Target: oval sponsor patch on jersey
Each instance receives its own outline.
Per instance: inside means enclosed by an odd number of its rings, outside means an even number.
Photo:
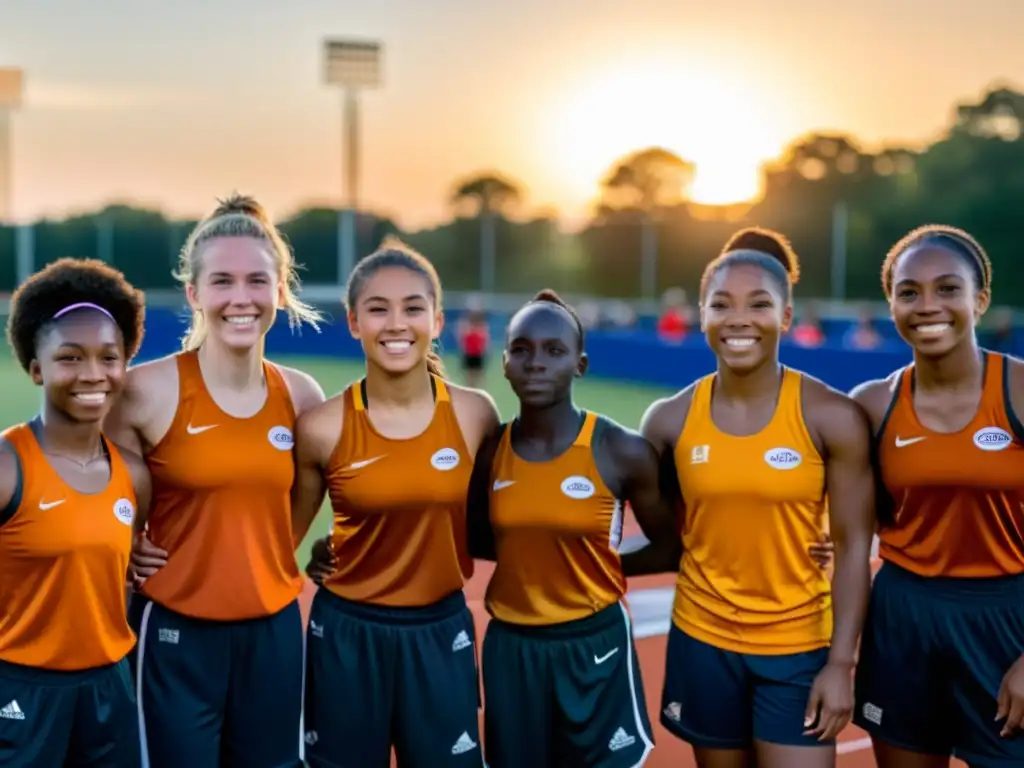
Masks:
[[[561,490],[567,497],[579,500],[587,499],[594,495],[596,489],[594,484],[587,478],[583,476],[571,476],[562,481]]]
[[[973,439],[974,444],[980,449],[986,451],[1001,451],[1008,447],[1013,442],[1013,438],[1007,431],[997,427],[986,427],[979,430],[974,434]]]
[[[797,452],[791,449],[782,447],[769,449],[764,455],[764,459],[767,464],[777,470],[790,470],[796,468],[802,463],[802,456]]]
[[[122,498],[116,501],[113,507],[113,512],[118,521],[126,525],[132,525],[135,515],[135,505],[130,499]]]
[[[436,469],[440,471],[448,471],[457,467],[460,462],[460,455],[456,450],[449,448],[442,448],[433,454],[430,460],[431,465]]]
[[[268,439],[271,445],[277,449],[283,451],[288,451],[293,449],[294,445],[294,438],[291,430],[283,426],[275,426],[268,431]]]

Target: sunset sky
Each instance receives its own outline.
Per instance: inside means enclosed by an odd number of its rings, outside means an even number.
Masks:
[[[800,0],[630,0],[524,0],[484,3],[474,0],[178,0],[170,4],[130,0],[8,0],[0,27],[0,64],[26,69],[25,105],[14,117],[14,215],[19,219],[85,210],[115,199],[149,205],[179,216],[199,215],[232,188],[257,195],[281,217],[310,202],[337,204],[342,190],[341,95],[321,83],[321,40],[326,36],[365,36],[385,43],[385,88],[363,97],[363,201],[411,227],[445,219],[453,179],[484,169],[497,169],[523,182],[530,211],[558,207],[571,219],[585,211],[600,177],[617,156],[645,145],[662,144],[699,164],[695,195],[702,202],[729,202],[756,193],[758,163],[775,156],[790,139],[811,129],[847,129],[871,146],[886,141],[917,143],[930,139],[949,122],[953,101],[976,98],[992,79],[1024,86],[1019,34],[1024,27],[1024,4],[1016,0],[868,0],[853,4]]]

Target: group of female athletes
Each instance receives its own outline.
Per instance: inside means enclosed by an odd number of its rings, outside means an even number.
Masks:
[[[649,408],[638,433],[573,404],[573,382],[587,371],[583,327],[559,296],[544,290],[513,315],[505,339],[503,370],[520,403],[516,418],[504,424],[487,393],[449,383],[432,348],[443,327],[441,285],[427,259],[392,240],[357,265],[346,289],[347,323],[366,354],[366,376],[329,400],[309,375],[265,360],[262,340],[281,308],[297,323],[320,319],[299,299],[292,255],[255,201],[233,196],[196,227],[183,250],[179,271],[193,317],[182,353],[128,368],[143,335],[143,296],[101,262],[63,260],[36,273],[13,296],[7,336],[21,365],[45,394],[39,415],[6,431],[0,444],[0,765],[15,767],[292,768],[383,768],[394,752],[403,768],[484,765],[500,768],[581,768],[643,765],[654,746],[624,595],[628,575],[679,572],[660,717],[667,730],[691,744],[701,768],[822,768],[836,764],[835,737],[851,718],[871,733],[881,768],[944,767],[953,753],[977,768],[1024,765],[1024,512],[1024,363],[978,349],[974,324],[990,304],[991,272],[984,250],[965,232],[938,225],[915,230],[893,248],[882,267],[883,287],[900,334],[914,349],[914,364],[845,395],[779,363],[779,340],[790,325],[798,262],[784,237],[758,228],[738,233],[708,266],[701,284],[701,322],[718,370]],[[327,494],[334,511],[331,535],[315,547],[309,573],[320,583],[305,630],[296,603],[304,582],[294,555]],[[462,591],[477,558],[495,561],[485,603],[491,616],[482,651],[484,737],[474,624]],[[626,502],[646,536],[643,547],[620,548]],[[870,547],[877,525],[884,565],[871,586]]]

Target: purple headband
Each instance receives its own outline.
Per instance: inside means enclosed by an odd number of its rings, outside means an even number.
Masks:
[[[59,311],[53,316],[52,320],[55,320],[75,310],[87,308],[97,310],[112,320],[114,319],[111,313],[104,308],[96,304],[89,302],[78,302],[65,307]]]

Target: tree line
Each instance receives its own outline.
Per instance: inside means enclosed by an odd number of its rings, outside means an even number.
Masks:
[[[627,298],[656,293],[673,286],[695,287],[703,267],[736,228],[756,223],[788,234],[803,261],[802,297],[827,297],[838,288],[846,299],[880,299],[879,268],[886,250],[907,231],[923,223],[940,222],[962,227],[977,237],[992,257],[999,304],[1024,304],[1024,281],[1015,261],[1020,228],[1017,207],[1024,198],[1024,93],[1008,87],[990,87],[978,101],[955,104],[950,122],[933,144],[917,148],[894,146],[867,152],[852,135],[816,132],[796,138],[777,159],[763,166],[764,197],[750,204],[705,207],[688,199],[695,166],[685,158],[659,147],[643,148],[616,161],[601,180],[592,219],[577,233],[565,233],[554,216],[522,216],[527,192],[512,176],[487,171],[453,183],[451,197],[452,218],[439,226],[404,232],[396,222],[367,210],[357,214],[358,253],[369,254],[387,234],[397,234],[433,259],[448,290],[479,290],[482,279],[504,292],[527,292],[543,285],[567,292]],[[37,222],[33,229],[34,267],[64,256],[105,258],[113,263],[141,288],[153,290],[173,286],[170,270],[194,222],[168,220],[161,212],[113,204],[96,213]],[[324,208],[302,210],[279,224],[304,268],[301,278],[309,284],[336,284],[338,212]],[[16,281],[16,231],[0,227],[0,291],[11,291]],[[840,281],[832,254],[840,242],[846,255]]]

